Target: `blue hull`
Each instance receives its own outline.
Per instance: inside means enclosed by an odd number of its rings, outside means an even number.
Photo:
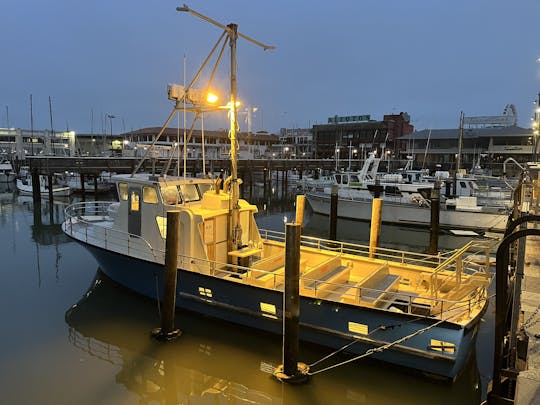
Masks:
[[[300,336],[302,340],[335,349],[341,348],[356,339],[348,329],[350,321],[366,325],[373,332],[367,337],[359,337],[358,341],[347,349],[348,354],[359,355],[374,347],[400,339],[438,321],[415,316],[306,297],[300,297]],[[175,305],[180,308],[277,334],[282,334],[282,292],[238,283],[202,274],[179,270]],[[474,349],[478,318],[467,329],[446,321],[425,332],[389,349],[370,356],[375,359],[454,380],[461,370]],[[154,299],[163,295],[163,266],[109,251],[78,241],[86,247],[97,260],[103,272],[116,282],[138,293]],[[427,349],[432,339],[453,343],[457,346],[455,354],[441,353]],[[277,311],[274,317],[261,313],[261,302],[274,305]],[[211,297],[207,295],[207,290],[211,290]]]

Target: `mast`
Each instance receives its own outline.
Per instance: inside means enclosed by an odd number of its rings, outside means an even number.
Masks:
[[[456,174],[458,173],[461,167],[462,159],[462,151],[463,135],[464,115],[463,110],[460,115],[460,125],[459,129],[458,148],[456,162]]]
[[[229,134],[230,140],[231,170],[230,194],[231,194],[229,239],[229,250],[235,250],[241,247],[242,231],[239,219],[240,214],[239,199],[239,187],[237,171],[237,150],[238,146],[237,135],[237,89],[236,66],[236,43],[239,36],[261,47],[265,50],[270,49],[274,49],[275,47],[266,45],[247,36],[238,32],[238,25],[233,23],[226,26],[189,8],[185,3],[182,7],[176,7],[177,11],[188,12],[205,21],[222,28],[227,34],[231,52],[230,59],[230,100],[229,104],[230,126]]]

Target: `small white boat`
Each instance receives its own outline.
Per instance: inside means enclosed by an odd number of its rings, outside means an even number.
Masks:
[[[20,194],[33,194],[33,187],[31,174],[26,176],[20,179],[17,179],[16,183],[17,189]],[[62,184],[59,184],[57,175],[52,177],[53,181],[52,188],[53,196],[68,196],[72,193],[70,187]],[[43,175],[39,175],[39,186],[40,192],[42,197],[47,197],[49,192],[48,178]]]
[[[105,180],[100,177],[96,179],[92,177],[88,177],[84,179],[84,189],[81,180],[81,176],[77,173],[69,173],[64,176],[64,180],[65,184],[71,188],[72,192],[85,192],[92,193],[96,191],[96,189],[98,193],[105,193],[111,191],[113,186],[110,182]]]
[[[16,174],[11,163],[9,161],[5,160],[5,161],[0,162],[0,183],[9,183],[15,181],[16,177]]]

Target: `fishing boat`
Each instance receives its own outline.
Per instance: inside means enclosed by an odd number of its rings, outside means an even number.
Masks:
[[[231,174],[223,183],[209,179],[139,172],[140,163],[131,174],[113,176],[119,198],[117,202],[81,202],[66,207],[63,231],[90,251],[105,274],[116,282],[138,293],[156,299],[162,296],[164,285],[164,267],[168,211],[178,211],[180,226],[177,265],[176,307],[277,334],[282,332],[284,282],[285,278],[285,233],[259,229],[256,220],[257,207],[240,197],[236,160],[236,52],[237,25],[231,24],[224,27],[223,39],[229,43],[231,52],[231,90],[229,103]],[[332,241],[302,235],[300,246],[300,339],[337,350],[342,349],[359,358],[370,357],[452,380],[459,374],[474,348],[477,327],[488,303],[487,289],[491,279],[489,260],[473,260],[481,253],[489,257],[489,247],[485,241],[472,241],[458,250],[434,256]],[[177,100],[168,122],[187,102],[185,93]],[[266,49],[271,48],[241,35]],[[182,11],[193,11],[184,5]]]
[[[453,198],[444,198],[440,206],[439,219],[440,226],[444,228],[484,231],[504,232],[510,212],[508,205],[479,205],[477,196],[460,196]],[[383,190],[380,197],[383,201],[382,218],[383,223],[431,227],[431,203],[428,197],[430,189],[413,193],[403,193],[393,190],[389,193]],[[366,190],[338,190],[337,217],[365,221],[371,221],[373,193]],[[305,194],[308,202],[314,212],[323,215],[330,215],[331,199],[331,193],[328,189],[322,192],[312,191]]]

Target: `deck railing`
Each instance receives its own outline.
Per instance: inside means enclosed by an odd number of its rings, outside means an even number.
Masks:
[[[122,231],[105,225],[105,223],[112,223],[111,210],[115,203],[109,202],[96,201],[94,202],[85,202],[75,203],[69,206],[65,210],[65,219],[63,227],[66,233],[88,244],[142,258],[150,256],[155,260],[163,260],[164,256],[163,253],[151,246],[151,244],[141,236]]]
[[[446,252],[439,255],[432,255],[421,253],[411,252],[407,252],[399,250],[377,247],[374,252],[375,258],[402,264],[417,265],[431,267],[437,267],[448,257],[452,255],[454,251]],[[328,240],[310,236],[301,236],[301,246],[312,248],[319,250],[328,250],[344,254],[348,254],[365,257],[370,257],[370,246],[364,245]],[[263,239],[281,242],[285,242],[285,234],[282,232],[267,230],[259,230]]]

